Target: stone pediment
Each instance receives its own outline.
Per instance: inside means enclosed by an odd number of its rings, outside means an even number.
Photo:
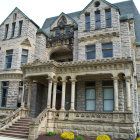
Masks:
[[[23,40],[21,44],[22,45],[28,46],[31,47],[31,44],[28,38],[27,38]]]

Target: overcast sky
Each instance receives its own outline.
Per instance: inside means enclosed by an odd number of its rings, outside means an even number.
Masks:
[[[41,28],[45,19],[53,16],[57,16],[62,12],[67,13],[76,12],[74,11],[79,11],[85,8],[88,3],[90,3],[91,0],[0,0],[0,25],[4,20],[12,11],[15,7],[17,7],[31,19],[35,21]],[[133,0],[139,11],[140,13],[140,0]],[[126,1],[124,0],[108,0],[109,2],[114,3],[122,1]]]

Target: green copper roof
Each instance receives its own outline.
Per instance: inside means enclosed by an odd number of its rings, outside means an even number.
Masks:
[[[38,28],[40,27],[32,20],[23,13],[20,9],[16,7],[8,16],[2,23],[0,26],[4,24],[4,23],[11,14],[16,10],[17,10],[26,18],[31,22]]]
[[[50,37],[50,33],[49,35],[45,30],[40,28],[41,29],[38,29],[36,34],[43,33],[45,36]]]
[[[140,42],[136,42],[136,46],[140,46]]]
[[[120,11],[119,7],[113,4],[112,4],[105,0],[101,0],[104,2],[112,7],[113,7],[118,10]],[[95,1],[93,0],[80,12],[79,17],[91,4]]]

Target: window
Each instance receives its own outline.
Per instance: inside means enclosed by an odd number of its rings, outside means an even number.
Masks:
[[[19,27],[18,32],[18,36],[20,36],[22,31],[22,27],[23,21],[19,21]]]
[[[16,20],[17,16],[17,13],[14,13],[13,18],[13,20]]]
[[[65,34],[66,34],[70,33],[71,29],[70,27],[66,27],[65,30]]]
[[[10,69],[11,68],[12,60],[13,50],[7,50],[6,53],[6,69]]]
[[[109,27],[110,27],[112,23],[111,22],[111,9],[107,9],[106,11],[105,9],[106,22],[106,26]]]
[[[8,92],[9,82],[7,80],[6,82],[2,82],[2,92],[1,96],[2,94],[1,103],[1,107],[6,107],[7,100]]]
[[[103,87],[103,97],[104,111],[113,111],[114,109],[114,94],[113,85],[113,81],[111,80],[109,81],[103,81],[102,85]]]
[[[5,34],[4,39],[6,39],[8,35],[9,24],[6,24],[5,27]]]
[[[95,51],[95,45],[91,45],[93,46],[86,46],[86,58],[89,59],[95,59],[96,55],[96,51],[95,53],[96,49]]]
[[[90,13],[86,13],[88,14],[85,14],[85,30],[90,30]]]
[[[100,11],[96,11],[95,14],[95,29],[97,29],[101,28],[100,13]]]
[[[21,62],[21,67],[22,65],[22,64],[27,63],[28,57],[28,50],[23,49],[22,51]]]
[[[60,31],[61,30],[57,29],[55,31],[55,36],[59,36],[60,35]]]
[[[19,90],[18,94],[17,107],[20,107],[21,105],[21,101],[23,89],[23,81],[20,81],[19,84]]]
[[[96,2],[95,3],[95,7],[99,7],[100,6],[100,2],[98,1]]]
[[[16,23],[14,23],[16,22],[12,23],[12,29],[11,38],[14,37],[15,29],[15,27]]]
[[[89,111],[95,111],[96,109],[96,99],[95,86],[95,82],[86,82],[86,110]]]
[[[108,43],[106,44],[102,44],[102,48],[103,58],[112,57],[113,57],[113,50],[112,43]]]

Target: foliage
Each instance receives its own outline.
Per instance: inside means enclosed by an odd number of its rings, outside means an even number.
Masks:
[[[59,134],[56,132],[48,132],[44,135],[49,136],[53,136]]]
[[[140,137],[139,137],[135,140],[140,140]]]
[[[72,140],[74,139],[74,134],[70,132],[65,132],[61,134],[61,138],[63,139]]]
[[[77,137],[76,140],[85,140],[85,139],[81,137]]]
[[[110,140],[109,136],[105,135],[99,135],[96,140]]]

